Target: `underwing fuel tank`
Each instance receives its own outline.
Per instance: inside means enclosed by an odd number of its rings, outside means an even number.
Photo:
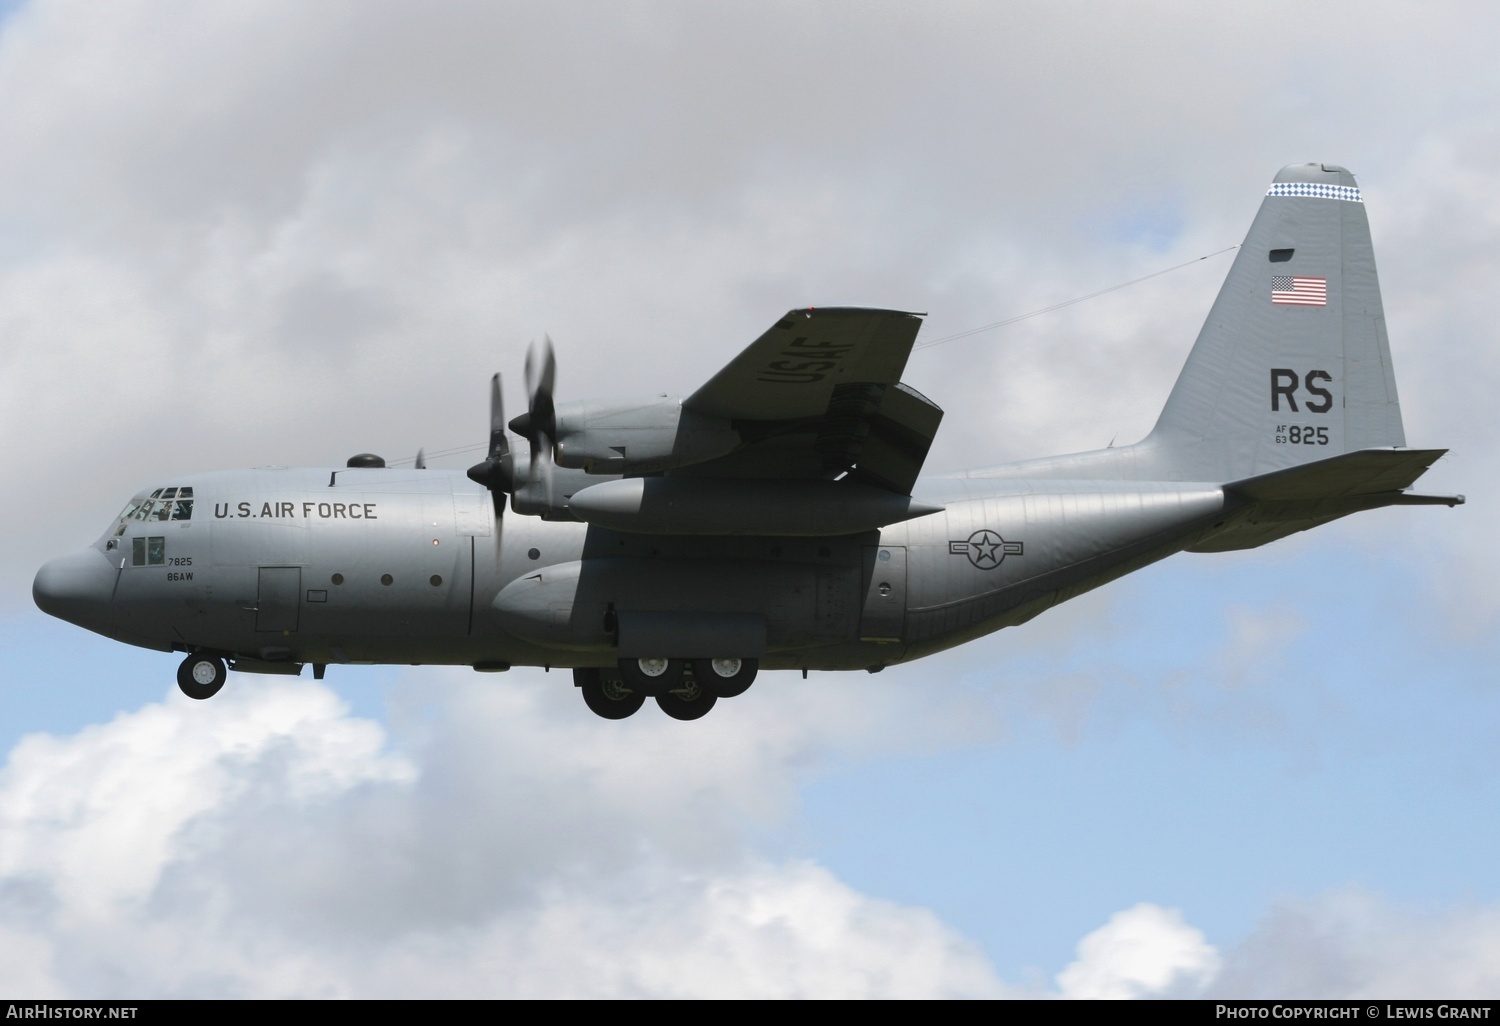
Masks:
[[[880,488],[849,481],[805,480],[728,480],[661,477],[614,480],[594,485],[575,493],[569,501],[569,511],[580,520],[622,532],[674,535],[732,535],[830,537],[858,533],[939,512],[944,508]]]

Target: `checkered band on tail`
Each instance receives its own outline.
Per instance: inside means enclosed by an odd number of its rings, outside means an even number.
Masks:
[[[1267,196],[1285,196],[1323,198],[1356,202],[1362,202],[1361,191],[1356,187],[1343,186],[1314,183],[1287,182],[1289,183],[1274,183],[1268,188]]]

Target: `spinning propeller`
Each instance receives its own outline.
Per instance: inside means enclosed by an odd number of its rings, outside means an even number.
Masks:
[[[509,422],[509,428],[530,442],[530,461],[526,481],[518,481],[506,431],[500,374],[492,376],[490,403],[490,440],[487,458],[466,471],[470,479],[486,487],[491,493],[497,520],[504,514],[505,495],[537,483],[540,462],[550,497],[552,478],[552,449],[558,429],[553,395],[556,377],[555,351],[549,336],[545,338],[544,347],[539,358],[534,344],[529,347],[525,367],[528,402],[528,410]]]
[[[550,481],[551,450],[556,439],[557,427],[554,394],[556,375],[556,362],[554,348],[549,336],[544,336],[544,347],[539,360],[534,345],[529,347],[525,365],[525,374],[529,404],[527,412],[510,421],[510,428],[530,442],[531,448],[529,479],[533,484],[536,480],[538,462],[545,453],[547,457],[547,474]]]

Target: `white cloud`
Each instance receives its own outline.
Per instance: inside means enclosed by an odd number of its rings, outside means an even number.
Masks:
[[[1476,905],[1409,911],[1357,891],[1278,905],[1246,940],[1220,950],[1176,910],[1145,902],[1117,913],[1085,937],[1051,989],[1005,984],[978,948],[928,911],[863,895],[811,860],[767,858],[748,838],[792,811],[796,784],[826,761],[905,743],[920,746],[973,736],[972,708],[917,702],[904,687],[819,685],[725,708],[690,728],[660,716],[613,723],[584,719],[570,690],[554,680],[472,684],[450,672],[435,703],[401,687],[394,740],[378,724],[350,716],[323,686],[243,679],[209,704],[175,696],[67,737],[32,735],[16,745],[0,777],[0,988],[48,996],[395,996],[925,997],[936,996],[1185,997],[1488,997],[1500,989],[1500,911]]]
[[[1309,901],[1284,901],[1272,909],[1250,937],[1226,954],[1222,972],[1208,989],[1213,996],[1244,998],[1335,998],[1494,999],[1500,992],[1500,907],[1469,902],[1443,909],[1403,907],[1361,890],[1347,890]]]
[[[1113,915],[1107,923],[1078,942],[1078,958],[1057,976],[1057,986],[1063,998],[1104,999],[1194,996],[1219,969],[1218,951],[1208,944],[1202,932],[1186,924],[1179,910],[1143,903]]]
[[[1466,903],[1444,908],[1405,908],[1362,890],[1344,890],[1310,900],[1285,900],[1274,906],[1248,937],[1224,951],[1208,943],[1202,932],[1186,923],[1180,911],[1144,903],[1120,912],[1079,942],[1077,959],[1056,976],[1057,992],[1067,998],[1203,997],[1221,999],[1493,999],[1500,990],[1500,907]]]
[[[718,729],[651,716],[617,725],[588,718],[562,680],[485,686],[448,674],[451,689],[393,751],[378,724],[350,717],[324,687],[243,679],[209,704],[173,697],[68,737],[30,736],[18,744],[0,778],[0,907],[5,908],[0,987],[12,992],[82,995],[401,995],[914,996],[999,994],[1003,989],[980,952],[928,912],[861,895],[810,861],[767,861],[746,844],[753,823],[778,823],[793,805],[795,780],[835,750],[858,751],[880,734],[965,735],[967,712],[922,712],[891,689],[865,689],[865,717],[843,726],[827,689],[718,717]]]
[[[1249,936],[1221,953],[1175,910],[1144,903],[1119,913],[1078,943],[1078,959],[1056,977],[1060,996],[1086,998],[1157,997],[1198,997],[1246,999],[1493,999],[1500,990],[1500,907],[1465,902],[1446,908],[1406,908],[1363,890],[1349,889],[1309,900],[1284,900],[1272,908]]]

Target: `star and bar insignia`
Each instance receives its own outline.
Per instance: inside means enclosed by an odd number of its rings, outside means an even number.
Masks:
[[[1023,542],[1007,542],[996,532],[986,529],[982,529],[975,532],[965,541],[949,541],[949,554],[964,554],[976,568],[987,570],[997,567],[1007,555],[1023,555]]]

